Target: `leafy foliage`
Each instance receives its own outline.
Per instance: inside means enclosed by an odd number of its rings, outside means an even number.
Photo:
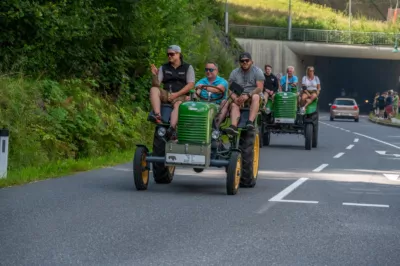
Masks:
[[[223,9],[216,0],[111,0],[1,0],[0,5],[0,73],[8,73],[0,78],[0,126],[8,127],[11,131],[10,168],[14,169],[57,162],[61,160],[104,155],[117,151],[130,150],[138,143],[150,144],[153,127],[146,119],[149,106],[148,93],[150,86],[150,64],[160,65],[166,61],[166,48],[173,43],[181,46],[185,61],[192,64],[199,72],[210,59],[219,63],[222,76],[227,77],[234,66],[234,60],[240,48],[232,37],[224,35],[222,31]],[[197,73],[197,80],[204,75],[202,71]]]

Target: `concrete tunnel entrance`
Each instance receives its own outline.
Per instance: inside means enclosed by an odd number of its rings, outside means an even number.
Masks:
[[[360,112],[365,113],[369,113],[374,96],[376,92],[381,92],[389,90],[398,90],[399,86],[400,65],[399,61],[376,59],[342,58],[334,57],[314,57],[314,63],[316,74],[320,77],[321,81],[320,111],[329,111],[329,104],[337,97],[342,97],[342,89],[344,89],[345,97],[350,97],[355,99],[360,107]]]
[[[360,111],[366,115],[370,110],[375,93],[390,90],[400,91],[400,53],[392,53],[392,47],[363,46],[349,45],[339,45],[319,43],[295,42],[267,40],[237,38],[237,40],[244,50],[251,53],[255,64],[264,70],[264,65],[268,64],[272,65],[274,74],[281,73],[286,73],[286,67],[290,65],[295,66],[295,73],[300,80],[305,74],[307,66],[314,66],[316,75],[320,76],[321,82],[322,92],[320,96],[320,111],[329,111],[329,104],[337,97],[342,97],[341,93],[343,88],[345,92],[345,97],[351,97],[355,99],[360,107]]]

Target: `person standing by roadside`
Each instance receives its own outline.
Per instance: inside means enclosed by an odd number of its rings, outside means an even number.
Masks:
[[[380,93],[382,94],[377,98],[377,107],[379,111],[378,116],[379,117],[383,117],[384,115],[385,104],[385,100],[384,93]]]
[[[387,119],[389,119],[390,120],[392,116],[393,108],[393,98],[392,94],[393,92],[391,89],[389,92],[388,90],[388,95],[386,99],[386,103],[385,110],[387,114]]]
[[[379,93],[377,92],[374,98],[373,105],[373,111],[376,117],[377,116],[379,115],[378,101]]]
[[[278,79],[272,72],[272,66],[267,64],[266,66],[265,64],[265,70],[264,77],[265,75],[264,88],[264,92],[263,90],[264,98],[264,103],[268,103],[268,99],[270,96],[273,101],[274,97],[274,96],[278,89],[279,88]]]
[[[399,106],[398,107],[399,101],[399,99],[398,92],[394,92],[393,103],[393,115],[395,118],[398,114],[398,110]]]

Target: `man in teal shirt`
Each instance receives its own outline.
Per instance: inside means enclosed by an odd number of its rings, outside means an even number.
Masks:
[[[215,103],[220,105],[222,109],[221,110],[216,123],[217,129],[220,124],[225,118],[228,111],[229,103],[227,102],[228,94],[228,88],[229,86],[227,81],[223,78],[218,75],[218,64],[211,62],[206,64],[205,70],[206,76],[198,81],[195,85],[196,91],[196,95],[202,100],[206,100],[206,101],[210,100]],[[217,86],[217,88],[207,87],[207,85]]]

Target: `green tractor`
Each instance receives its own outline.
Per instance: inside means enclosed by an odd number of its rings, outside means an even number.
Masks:
[[[219,128],[215,128],[215,120],[218,116],[221,107],[212,101],[218,100],[204,101],[194,98],[194,90],[191,90],[191,100],[179,105],[179,114],[176,140],[172,140],[168,133],[172,105],[168,104],[162,104],[161,108],[162,124],[157,124],[155,129],[152,153],[145,145],[137,145],[133,161],[134,175],[134,182],[137,190],[147,190],[149,182],[150,164],[151,163],[155,183],[162,184],[168,184],[172,182],[176,167],[186,168],[193,168],[195,172],[199,173],[208,168],[212,167],[225,168],[226,176],[226,191],[228,195],[235,195],[240,187],[254,187],[257,181],[259,164],[259,144],[260,138],[258,130],[248,131],[245,126],[249,113],[249,109],[241,109],[241,117],[238,125],[239,133],[236,137],[228,135],[223,130],[229,125],[228,118],[223,122]],[[229,143],[223,143],[223,139],[227,139]]]
[[[261,132],[263,145],[267,147],[270,143],[271,133],[278,134],[297,134],[304,135],[305,139],[305,149],[310,150],[317,147],[318,141],[318,125],[319,121],[318,104],[318,98],[308,105],[305,111],[305,114],[300,114],[298,106],[298,94],[297,87],[289,87],[289,90],[276,93],[273,101],[269,98],[262,113],[262,123]]]

